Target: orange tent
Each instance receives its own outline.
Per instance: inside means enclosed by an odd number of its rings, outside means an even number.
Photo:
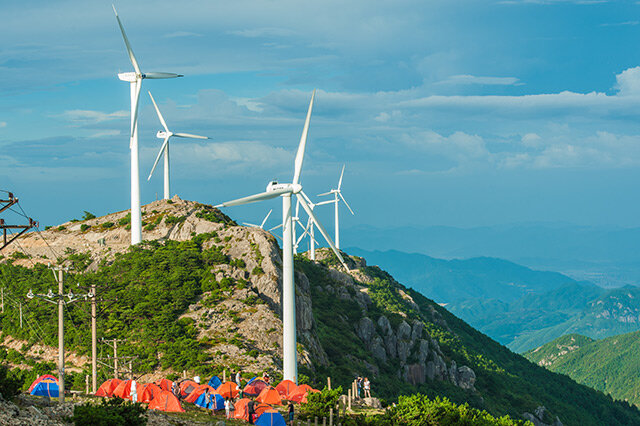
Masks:
[[[164,379],[160,379],[153,383],[155,384],[163,390],[170,391],[173,384],[173,382],[167,379],[163,378]]]
[[[185,397],[192,393],[195,389],[199,387],[200,385],[194,381],[190,380],[186,380],[181,383],[179,387],[181,396],[184,398]]]
[[[167,412],[183,412],[185,411],[181,406],[180,402],[175,395],[173,395],[170,391],[162,390],[150,403],[148,408]]]
[[[155,396],[159,395],[163,391],[157,384],[152,383],[148,384],[138,385],[137,391],[138,393],[138,402],[142,402],[147,403],[151,402]]]
[[[248,422],[248,412],[247,405],[250,400],[251,399],[246,398],[242,398],[235,402],[234,405],[235,406],[234,417],[237,419],[243,419]]]
[[[306,396],[308,392],[319,392],[319,391],[312,388],[308,385],[305,384],[298,386],[298,388],[292,393],[287,397],[291,401],[300,403],[305,396]]]
[[[114,390],[112,395],[118,397],[125,399],[129,399],[130,397],[131,380],[125,380],[118,384],[118,385]]]
[[[283,380],[283,381],[279,383],[276,387],[276,389],[283,399],[287,399],[288,395],[289,395],[297,389],[297,386],[293,381],[289,380]]]
[[[211,394],[212,393],[217,393],[215,389],[208,385],[204,384],[202,385],[198,385],[189,395],[184,398],[184,401],[190,403],[195,403],[195,402],[204,391],[208,388]]]
[[[272,408],[271,406],[263,403],[259,403],[261,404],[256,404],[254,408],[255,413],[255,417],[256,419],[263,413],[268,410],[271,410]]]
[[[232,382],[225,382],[215,391],[219,394],[224,398],[234,398],[238,395],[239,391],[237,386],[236,383]]]
[[[102,383],[97,391],[95,395],[102,397],[109,397],[113,396],[113,393],[116,388],[122,381],[118,379],[110,379]]]
[[[265,389],[257,396],[256,401],[267,404],[276,405],[281,405],[281,397],[278,391],[274,387],[270,387]]]
[[[243,394],[254,397],[258,396],[264,389],[270,387],[267,383],[260,379],[256,379],[244,387]]]

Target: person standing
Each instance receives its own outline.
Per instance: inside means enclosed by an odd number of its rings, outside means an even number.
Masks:
[[[359,398],[361,397],[362,379],[359,375],[356,380],[357,396],[357,398]]]
[[[205,398],[204,396],[205,402],[205,408],[210,410],[208,415],[213,415],[213,402],[214,398],[212,394],[210,392],[209,388],[206,388],[205,391]]]
[[[131,382],[130,391],[131,401],[134,403],[138,402],[137,401],[137,385],[135,380],[132,380]]]
[[[289,415],[288,417],[290,426],[293,426],[294,422],[294,407],[293,402],[290,401],[288,407],[288,411]]]
[[[241,371],[238,371],[235,376],[235,381],[238,387],[242,386],[241,385]]]
[[[254,400],[250,400],[247,404],[248,419],[249,423],[250,424],[254,424],[255,407],[255,403]]]
[[[179,400],[180,398],[180,390],[179,385],[177,381],[172,382],[171,391]]]
[[[363,384],[364,388],[364,396],[370,398],[371,398],[370,389],[371,384],[370,383],[369,379],[366,377],[365,376]]]
[[[230,418],[230,399],[231,398],[227,397],[224,402],[224,407],[227,420],[228,419]]]

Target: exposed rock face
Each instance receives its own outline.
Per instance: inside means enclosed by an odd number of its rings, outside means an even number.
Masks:
[[[474,385],[476,380],[476,376],[473,370],[466,366],[460,366],[458,370],[457,378],[458,386],[464,389],[476,390],[475,389]]]
[[[527,420],[531,421],[535,426],[564,426],[560,420],[556,415],[555,418],[552,422],[546,424],[545,419],[550,417],[553,418],[553,416],[548,412],[544,406],[536,407],[535,414],[532,414],[527,412],[523,413],[522,417]]]
[[[362,317],[356,327],[356,332],[358,336],[367,346],[371,343],[375,330],[373,322],[369,317]]]

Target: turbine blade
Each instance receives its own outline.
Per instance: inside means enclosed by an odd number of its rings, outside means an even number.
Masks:
[[[347,271],[349,270],[342,256],[335,246],[333,241],[327,232],[318,220],[313,212],[307,204],[303,197],[299,193],[296,194],[301,202],[301,204],[309,216],[313,221],[322,234],[324,238],[327,242],[340,261]]]
[[[262,222],[260,226],[261,229],[264,229],[264,226],[267,221],[269,217],[272,212],[273,209],[271,209],[265,217]]]
[[[301,171],[303,163],[306,144],[309,126],[313,105],[315,94],[315,90],[314,88],[310,102],[304,126],[295,160],[294,167],[294,172],[293,183],[294,185],[299,183]]]
[[[269,199],[275,198],[285,193],[290,193],[292,189],[286,188],[278,190],[265,192],[241,198],[222,203],[215,206],[216,208],[223,207],[227,207],[251,203]]]
[[[338,185],[337,190],[340,191],[341,186],[343,178],[344,170],[345,170],[345,166],[343,163],[343,166],[342,171],[340,176]]]
[[[352,214],[352,215],[356,215],[355,214],[351,208],[346,200],[341,193],[342,192],[338,192],[338,194],[349,210]]]
[[[329,204],[335,203],[335,199],[331,200],[324,201],[316,204],[315,205],[317,206]]]
[[[123,37],[129,57],[132,64],[135,70],[136,74],[140,75],[142,74],[140,68],[133,52],[125,31],[114,5],[112,5],[115,15]]]
[[[269,229],[268,231],[270,232],[274,230],[282,227],[284,225],[280,224],[274,227]]]
[[[260,227],[258,225],[249,223],[243,222],[243,225],[250,227],[254,227],[256,228]]]
[[[332,193],[332,191],[331,191],[324,193],[316,195],[318,196],[322,196],[331,195]]]
[[[210,139],[209,137],[205,136],[196,135],[187,133],[175,133],[174,136],[179,137],[185,138],[202,139]]]
[[[170,132],[166,123],[154,99],[150,91],[148,91],[150,97],[157,113],[157,115],[163,127],[168,134]]]
[[[137,125],[139,101],[142,82],[142,79],[137,79],[135,85],[136,83],[136,92],[135,96],[133,112],[134,116],[131,125],[131,132],[130,149],[132,146],[134,132],[134,129],[136,129]]]
[[[165,138],[163,143],[154,163],[154,164],[148,177],[148,181],[149,181],[158,163],[168,144],[168,143],[170,136],[169,136]]]
[[[183,75],[174,73],[156,72],[150,72],[144,74],[144,78],[147,79],[165,79],[183,77]]]
[[[299,218],[299,210],[300,202],[298,199],[296,203],[295,216],[297,218]]]

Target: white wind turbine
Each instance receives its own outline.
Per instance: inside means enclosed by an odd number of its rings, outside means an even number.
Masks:
[[[303,233],[297,241],[295,246],[297,247],[306,235],[309,235],[309,244],[310,260],[315,260],[315,246],[317,242],[315,238],[314,224],[310,217],[309,217],[308,221]],[[308,203],[312,211],[313,211],[316,206],[328,204],[335,202],[332,200],[325,201],[318,203],[312,203],[310,199],[306,198]],[[302,196],[306,197],[306,193]]]
[[[130,139],[131,161],[131,244],[136,244],[142,241],[141,215],[140,200],[138,135],[138,125],[137,121],[138,113],[138,106],[142,80],[145,79],[162,79],[182,77],[182,75],[171,73],[154,72],[144,73],[141,71],[114,5],[113,8],[114,12],[125,43],[129,58],[134,68],[133,72],[118,73],[119,79],[130,83],[131,105],[131,124]]]
[[[163,139],[163,143],[157,156],[147,180],[149,181],[163,153],[164,153],[164,199],[170,199],[170,177],[169,148],[169,141],[172,136],[183,138],[202,139],[209,139],[208,137],[185,133],[174,133],[170,131],[150,91],[148,92],[156,111],[159,119],[165,131],[157,131],[157,138]]]
[[[335,199],[321,204],[325,204],[334,203],[335,212],[335,244],[338,249],[340,248],[339,229],[339,204],[340,198],[350,211],[353,216],[355,214],[343,196],[341,192],[341,187],[345,166],[344,164],[342,170],[339,180],[337,189],[332,189],[331,191],[317,195],[320,196],[330,195],[333,194]]]
[[[249,223],[242,223],[246,226],[256,228],[264,229],[264,225],[265,225],[269,217],[272,212],[272,208],[267,214],[260,225],[253,224]]]
[[[310,207],[302,190],[300,179],[304,156],[309,125],[315,94],[314,90],[309,106],[304,126],[294,164],[294,173],[292,183],[283,183],[271,182],[267,185],[266,192],[261,193],[219,204],[215,207],[225,207],[251,203],[270,199],[281,196],[283,209],[283,287],[282,294],[283,316],[283,378],[297,382],[296,312],[293,256],[292,219],[292,195],[296,196],[303,208],[312,219],[344,267],[348,269],[340,253],[336,248],[327,232],[317,219]]]

